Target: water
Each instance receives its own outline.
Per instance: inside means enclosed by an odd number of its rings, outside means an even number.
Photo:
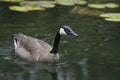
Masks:
[[[120,78],[119,73],[120,75],[120,53],[119,55],[120,49],[119,50],[120,44],[120,36],[119,38],[120,30],[120,23],[118,22],[108,22],[103,20],[103,19],[96,16],[87,16],[83,15],[73,14],[70,12],[73,8],[74,7],[69,7],[57,6],[57,7],[53,9],[49,9],[45,11],[35,11],[27,13],[21,13],[8,10],[7,5],[2,3],[1,5],[0,3],[0,80],[119,80]],[[34,63],[30,64],[20,60],[18,56],[17,57],[13,51],[12,53],[13,47],[13,41],[11,36],[14,32],[15,33],[21,32],[28,35],[39,38],[47,42],[52,45],[53,43],[54,37],[58,29],[58,25],[63,25],[63,24],[71,26],[71,27],[75,32],[79,34],[78,38],[67,36],[63,36],[60,43],[60,47],[59,51],[61,56],[60,62],[59,64],[39,63],[41,64]],[[107,12],[119,12],[119,7],[118,9],[108,10],[105,11]]]

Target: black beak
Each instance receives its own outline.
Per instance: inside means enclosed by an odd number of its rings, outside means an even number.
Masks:
[[[64,29],[67,34],[73,36],[78,37],[78,34],[73,31],[69,26],[63,26]]]
[[[77,37],[78,37],[78,34],[71,30],[70,33],[67,34]]]
[[[74,32],[72,32],[71,35],[77,37],[79,37],[77,36],[79,35]]]

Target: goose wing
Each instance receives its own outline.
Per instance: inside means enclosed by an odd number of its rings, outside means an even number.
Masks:
[[[28,36],[25,35],[21,33],[17,34],[16,35],[15,33],[14,38],[16,42],[15,45],[16,43],[16,48],[18,48],[23,47],[21,48],[26,49],[22,51],[27,51],[30,55],[39,54],[37,53],[41,54],[45,54],[49,53],[52,48],[49,44],[41,40]]]

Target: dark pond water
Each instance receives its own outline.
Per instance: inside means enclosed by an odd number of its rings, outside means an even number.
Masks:
[[[45,11],[35,11],[26,13],[22,13],[11,11],[8,8],[8,4],[0,3],[0,80],[120,80],[120,23],[118,22],[108,22],[97,16],[91,16],[75,14],[72,14],[71,11],[74,7],[68,7],[58,6],[52,9],[49,9]],[[79,34],[78,38],[67,36],[63,36],[61,41],[60,43],[60,47],[59,51],[61,56],[60,61],[60,63],[56,65],[47,63],[40,63],[38,64],[32,63],[32,65],[25,62],[21,60],[17,60],[19,59],[18,55],[17,57],[13,51],[12,53],[13,47],[13,41],[11,37],[12,34],[15,33],[21,32],[28,35],[39,38],[47,42],[52,45],[53,43],[54,37],[58,29],[58,25],[64,25],[62,24],[71,26],[71,27],[75,32]],[[112,9],[106,10],[106,9],[103,11],[110,12],[120,12],[120,8],[116,8],[118,9]]]

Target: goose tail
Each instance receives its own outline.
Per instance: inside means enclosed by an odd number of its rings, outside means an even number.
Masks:
[[[20,43],[17,39],[17,37],[18,37],[20,33],[16,34],[14,34],[12,35],[14,43],[15,50],[17,48],[18,48]]]

